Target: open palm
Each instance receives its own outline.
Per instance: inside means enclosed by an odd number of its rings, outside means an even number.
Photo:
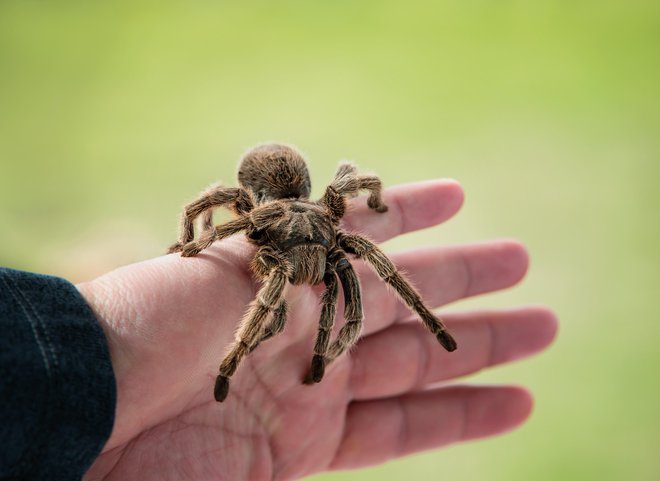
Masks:
[[[320,312],[318,287],[300,286],[288,291],[289,313],[284,332],[262,344],[244,360],[233,377],[228,398],[221,404],[213,400],[213,385],[217,369],[246,306],[258,288],[247,267],[255,250],[240,235],[217,243],[192,259],[169,255],[122,268],[78,287],[95,311],[108,338],[118,387],[118,400],[114,430],[101,455],[85,476],[85,480],[288,480],[330,469],[347,469],[381,462],[398,456],[459,441],[498,434],[519,425],[531,411],[531,397],[519,387],[439,386],[435,384],[542,350],[553,339],[557,325],[551,312],[538,306],[512,310],[447,314],[443,318],[460,345],[455,353],[446,353],[434,338],[361,261],[354,262],[362,283],[365,318],[363,336],[354,350],[333,362],[321,383],[309,387],[301,382],[309,369]],[[511,286],[521,279],[528,265],[524,248],[515,241],[497,241],[454,247],[430,247],[390,256],[413,280],[430,308],[462,298]],[[363,199],[354,199],[344,228],[365,234],[378,241],[445,221],[459,209],[463,197],[461,187],[453,181],[432,181],[390,188],[383,193],[391,211],[381,215],[368,210]],[[336,325],[343,323],[340,305]]]

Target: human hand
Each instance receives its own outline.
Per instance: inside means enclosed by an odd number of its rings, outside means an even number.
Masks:
[[[328,369],[322,382],[311,386],[301,384],[310,364],[319,317],[320,287],[298,286],[288,291],[289,312],[285,331],[263,343],[243,361],[233,378],[228,398],[221,405],[212,398],[217,368],[249,301],[258,289],[247,267],[255,250],[241,235],[218,242],[192,259],[169,255],[124,267],[78,287],[95,312],[107,336],[118,388],[115,428],[101,455],[85,476],[84,480],[291,480],[325,470],[354,468],[382,462],[405,454],[505,432],[524,422],[531,409],[531,396],[524,388],[506,386],[482,387],[434,385],[490,366],[524,357],[544,349],[557,332],[554,314],[542,307],[446,314],[442,317],[459,344],[458,350],[449,354],[361,261],[353,261],[362,284],[365,321],[361,340],[351,353],[340,357]],[[422,248],[391,255],[392,260],[413,279],[428,307],[438,307],[459,299],[512,286],[522,278],[528,265],[525,249],[516,241],[494,241],[470,245]],[[442,180],[398,186],[383,191],[390,212],[378,215],[367,209],[364,199],[354,200],[345,220],[345,228],[363,233],[378,241],[443,222],[459,209],[464,195],[458,183]],[[343,324],[341,305],[337,311],[337,327]]]

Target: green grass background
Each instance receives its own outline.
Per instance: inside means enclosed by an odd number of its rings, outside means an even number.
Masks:
[[[236,2],[204,1],[46,2],[25,0],[0,2],[0,265],[57,274],[80,282],[116,266],[160,254],[173,239],[181,205],[214,179],[233,183],[237,158],[253,144],[271,139],[296,144],[308,155],[316,195],[331,178],[338,159],[349,158],[381,175],[386,185],[438,177],[458,178],[467,192],[462,213],[447,224],[386,243],[387,250],[506,237],[520,238],[529,248],[532,260],[527,280],[513,290],[457,304],[456,309],[540,303],[553,307],[562,321],[558,340],[549,351],[530,361],[481,373],[472,381],[521,383],[532,388],[537,400],[534,415],[522,429],[500,438],[422,454],[367,470],[321,475],[317,480],[651,480],[660,478],[660,361],[658,313],[660,253],[660,1],[345,1],[323,2],[285,1]]]

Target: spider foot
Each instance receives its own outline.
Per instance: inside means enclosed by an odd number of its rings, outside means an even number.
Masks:
[[[325,368],[326,362],[324,357],[315,353],[312,360],[312,365],[310,370],[304,380],[303,383],[308,385],[320,382],[324,375]]]
[[[374,201],[368,200],[367,205],[368,203],[368,207],[374,210],[379,213],[383,213],[388,211],[388,206],[381,201]]]
[[[190,257],[194,256],[199,253],[202,249],[194,242],[189,242],[183,246],[181,254],[184,257]]]
[[[388,211],[388,206],[384,204],[380,204],[382,205],[376,206],[374,210],[379,213],[384,213]]]
[[[457,344],[453,337],[446,331],[439,331],[436,336],[438,340],[445,349],[450,352],[456,350]]]
[[[181,243],[177,242],[169,247],[167,252],[168,254],[173,253],[179,252],[181,251],[183,246],[182,245]]]
[[[220,374],[217,376],[214,389],[214,396],[216,401],[220,402],[224,401],[227,396],[229,388],[229,378]]]

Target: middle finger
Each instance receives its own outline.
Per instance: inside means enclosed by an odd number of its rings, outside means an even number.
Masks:
[[[422,388],[426,385],[476,372],[484,368],[532,355],[544,349],[555,338],[557,323],[554,314],[545,307],[528,307],[513,310],[499,311],[488,311],[447,315],[445,321],[456,337],[460,347],[457,351],[449,353],[442,349],[433,335],[419,323],[401,323],[361,340],[351,357],[352,363],[350,383],[354,398],[359,400],[393,396]]]
[[[498,240],[466,245],[447,247],[431,247],[393,254],[390,258],[419,291],[423,301],[428,308],[435,308],[459,299],[505,288],[516,284],[524,275],[527,269],[528,261],[526,250],[519,242],[511,240]],[[363,263],[356,263],[362,289],[362,300],[365,314],[363,336],[382,330],[401,318],[408,317],[411,311],[375,273]]]

